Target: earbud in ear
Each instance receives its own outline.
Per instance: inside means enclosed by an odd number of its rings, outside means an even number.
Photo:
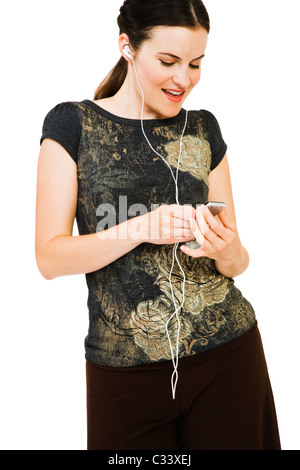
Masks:
[[[129,45],[125,45],[123,49],[124,52],[127,56],[128,57],[133,60],[133,58],[130,52],[130,50]]]

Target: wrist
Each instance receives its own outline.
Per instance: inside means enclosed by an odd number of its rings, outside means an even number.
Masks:
[[[132,218],[126,222],[126,226],[127,236],[129,241],[137,246],[138,245],[142,243],[144,243],[148,241],[148,213],[146,213],[146,214]]]
[[[240,249],[235,256],[229,259],[223,260],[216,260],[215,263],[216,267],[219,272],[227,277],[232,278],[241,275],[247,268],[249,264],[249,255],[246,249],[241,245]]]

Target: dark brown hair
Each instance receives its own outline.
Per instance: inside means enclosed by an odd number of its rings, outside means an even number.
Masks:
[[[205,7],[201,0],[125,0],[117,20],[119,28],[119,34],[125,33],[129,36],[131,50],[137,51],[144,41],[151,38],[151,30],[158,26],[179,26],[191,28],[204,28],[209,34],[210,28],[210,23],[209,16]],[[94,99],[104,98],[114,96],[121,87],[127,75],[128,65],[127,61],[121,56],[119,61],[100,84],[95,93]]]

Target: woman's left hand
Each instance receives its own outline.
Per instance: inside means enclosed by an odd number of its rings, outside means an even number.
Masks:
[[[247,254],[240,241],[235,224],[229,218],[225,209],[218,214],[218,218],[212,215],[210,211],[205,205],[197,206],[196,217],[190,220],[190,226],[196,240],[201,246],[197,249],[192,249],[184,245],[180,247],[183,252],[188,255],[195,258],[202,257],[208,257],[215,260],[217,269],[223,274],[229,277],[240,274],[240,271],[244,271],[245,257]]]

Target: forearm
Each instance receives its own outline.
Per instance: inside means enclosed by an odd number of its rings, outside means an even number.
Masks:
[[[247,268],[249,264],[249,255],[246,249],[241,245],[235,256],[230,259],[220,261],[216,260],[215,264],[218,271],[226,277],[233,278],[242,274]]]
[[[37,262],[41,273],[46,279],[50,280],[61,276],[79,274],[83,274],[96,271],[108,265],[132,250],[139,245],[142,241],[131,228],[132,219],[117,226],[101,232],[92,234],[75,236],[62,236],[56,237],[50,240],[37,258]]]

